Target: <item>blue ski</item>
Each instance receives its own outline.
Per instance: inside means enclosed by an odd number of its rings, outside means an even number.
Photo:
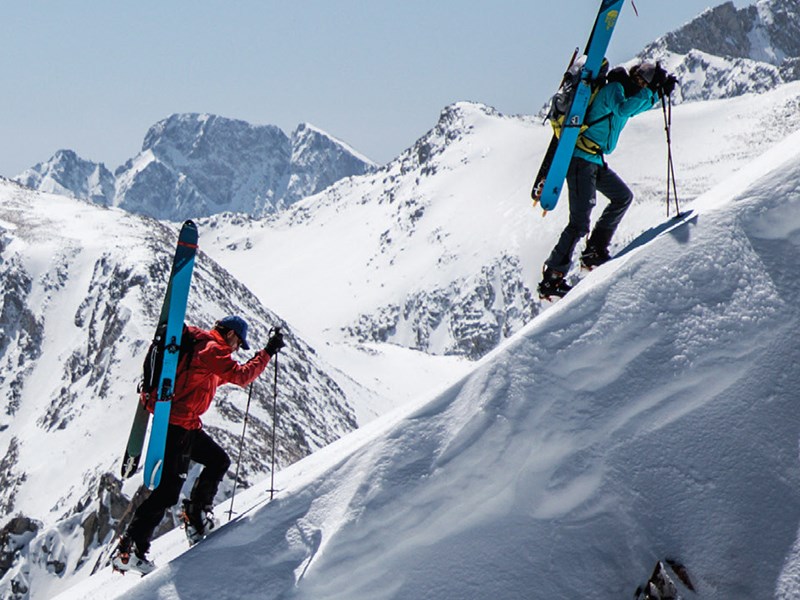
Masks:
[[[585,50],[586,60],[581,71],[581,78],[565,120],[560,138],[552,140],[544,159],[532,191],[534,203],[539,202],[545,211],[552,210],[557,204],[584,120],[586,111],[591,97],[591,83],[598,75],[624,0],[603,0]]]
[[[171,402],[174,392],[174,382],[191,279],[197,247],[198,235],[196,225],[191,221],[186,221],[181,229],[158,325],[162,326],[166,324],[165,346],[158,386],[158,398],[155,404],[154,416],[145,460],[144,483],[151,489],[155,489],[160,482]],[[140,401],[137,408],[130,434],[122,467],[122,477],[130,477],[137,470],[149,421],[149,413]]]
[[[155,405],[144,470],[144,481],[147,488],[154,489],[159,485],[162,472],[168,424],[174,390],[175,376],[177,369],[181,339],[198,239],[197,229],[193,221],[187,221],[181,229],[173,267],[173,273],[168,287],[165,350],[158,388],[158,398]]]

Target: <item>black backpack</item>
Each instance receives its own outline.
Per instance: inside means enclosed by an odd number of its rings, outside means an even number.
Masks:
[[[586,60],[586,56],[582,56],[572,61],[568,69],[564,74],[561,84],[557,92],[551,99],[547,118],[553,128],[555,135],[559,138],[565,125],[564,121],[570,109],[581,78],[583,66]],[[608,61],[603,59],[598,75],[590,83],[591,90],[590,105],[596,94],[606,83],[606,77],[608,70]]]
[[[570,109],[581,78],[583,66],[586,60],[586,56],[582,56],[572,61],[568,69],[564,74],[561,84],[557,92],[551,99],[547,119],[550,123],[556,137],[560,137],[565,125],[565,120]],[[581,135],[591,126],[610,117],[611,113],[593,121],[583,123],[580,130],[581,134],[575,146],[591,154],[599,154],[599,145]],[[608,62],[604,57],[598,75],[590,82],[591,94],[587,108],[587,112],[598,91],[607,84]]]
[[[165,322],[157,327],[156,333],[148,349],[143,365],[143,376],[138,389],[146,406],[152,407],[158,398],[158,388],[163,364],[163,360],[166,349],[166,332],[167,326]],[[186,369],[191,361],[194,347],[198,340],[191,334],[189,328],[184,323],[181,338],[181,343],[179,349],[178,366],[176,372],[176,380],[179,373]]]

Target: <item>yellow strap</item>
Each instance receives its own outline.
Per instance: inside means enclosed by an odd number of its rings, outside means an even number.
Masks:
[[[576,143],[576,147],[581,150],[589,154],[596,155],[601,153],[600,150],[601,149],[600,145],[586,137],[582,135],[580,135]]]

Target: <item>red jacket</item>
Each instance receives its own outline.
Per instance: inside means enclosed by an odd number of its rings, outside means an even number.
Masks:
[[[200,416],[208,410],[219,385],[230,383],[245,387],[258,377],[265,369],[270,358],[265,350],[260,350],[253,358],[241,365],[232,358],[232,350],[219,332],[214,330],[208,331],[189,326],[189,331],[197,341],[192,352],[188,368],[184,365],[179,366],[175,386],[175,394],[172,402],[169,423],[191,430],[203,428]]]

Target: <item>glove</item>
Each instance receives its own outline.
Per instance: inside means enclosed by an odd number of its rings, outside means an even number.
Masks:
[[[655,71],[653,77],[648,86],[652,91],[656,92],[661,90],[667,78],[668,74],[666,70],[661,67],[660,63],[656,63]]]
[[[670,96],[678,82],[677,78],[673,75],[669,74],[661,86],[661,90],[662,94],[666,96]]]
[[[282,333],[278,331],[269,339],[265,348],[266,353],[271,357],[278,353],[285,345]]]
[[[650,85],[651,90],[658,93],[663,96],[670,96],[678,82],[676,77],[668,72],[657,62],[655,73]]]

